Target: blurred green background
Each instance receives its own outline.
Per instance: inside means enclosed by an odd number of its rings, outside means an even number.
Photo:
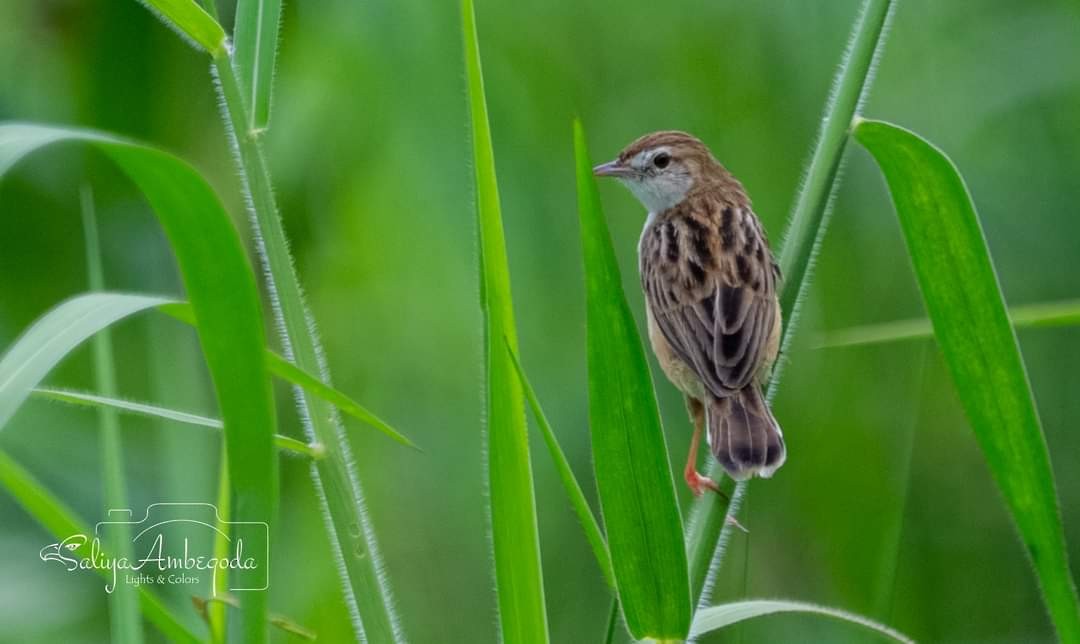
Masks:
[[[420,443],[423,454],[408,451],[354,422],[346,420],[404,630],[414,642],[491,642],[497,639],[482,460],[481,338],[472,178],[457,2],[286,2],[271,126],[264,143],[296,259],[338,385]],[[853,147],[775,409],[788,441],[789,461],[773,480],[753,483],[742,520],[751,533],[734,537],[715,597],[787,597],[839,607],[879,619],[924,642],[1041,642],[1053,638],[1032,574],[934,346],[929,341],[822,351],[812,347],[828,329],[922,315],[922,307],[885,188],[868,155]],[[694,132],[744,182],[771,237],[777,245],[857,7],[856,1],[582,3],[568,0],[479,1],[477,10],[523,359],[579,478],[589,483],[583,287],[570,136],[571,117],[581,115],[598,162],[644,132],[671,127]],[[914,129],[952,155],[974,196],[1009,304],[1076,298],[1080,291],[1080,5],[1068,0],[903,1],[865,113]],[[0,4],[0,118],[83,125],[157,143],[194,163],[218,190],[246,237],[249,232],[205,57],[193,51],[133,0],[6,0]],[[177,294],[180,289],[164,237],[133,190],[100,157],[69,146],[34,157],[0,184],[0,346],[6,346],[44,310],[87,287],[78,210],[79,182],[89,180],[96,191],[109,288]],[[97,577],[70,574],[38,560],[37,551],[53,539],[4,493],[0,498],[0,642],[100,642],[109,638],[105,596]],[[273,532],[271,606],[330,642],[349,641],[351,628],[305,462],[284,460],[281,516]],[[532,441],[549,618],[554,642],[595,642],[603,634],[610,598],[541,443]],[[1080,383],[1080,328],[1025,331],[1019,336],[1049,443],[1075,575],[1080,557]],[[1,434],[0,444],[91,523],[102,518],[95,414],[32,399]],[[115,332],[122,395],[216,414],[194,334],[153,314],[125,322]],[[199,429],[124,418],[131,502],[214,500],[217,436]],[[807,616],[760,619],[707,641],[875,641],[853,627]],[[634,249],[645,213],[621,187],[601,187],[631,306],[644,322]],[[681,398],[654,369],[673,462],[680,467],[690,436]],[[49,378],[50,384],[90,389],[89,351],[82,348]],[[277,387],[282,433],[301,435],[288,388]],[[181,591],[171,599],[196,621]]]

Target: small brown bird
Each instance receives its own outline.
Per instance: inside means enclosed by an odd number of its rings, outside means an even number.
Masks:
[[[712,453],[730,475],[739,481],[754,475],[769,478],[785,461],[785,446],[780,428],[759,390],[777,355],[782,324],[777,294],[780,271],[742,184],[715,159],[701,140],[680,131],[662,131],[643,136],[626,147],[615,160],[593,168],[596,175],[614,177],[627,186],[649,212],[638,247],[641,278],[647,304],[648,335],[664,374],[684,393],[694,429],[684,477],[696,496],[707,488],[719,491],[714,482],[696,471],[699,439],[706,426]]]

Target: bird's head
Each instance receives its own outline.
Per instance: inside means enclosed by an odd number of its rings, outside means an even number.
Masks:
[[[615,160],[597,166],[593,169],[595,176],[615,178],[628,187],[638,200],[651,212],[660,213],[680,203],[688,193],[717,170],[723,171],[703,143],[691,135],[677,131],[660,131],[640,137],[625,148]]]

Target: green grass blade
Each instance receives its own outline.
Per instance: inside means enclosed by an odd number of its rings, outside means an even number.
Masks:
[[[803,183],[799,192],[785,237],[779,261],[785,284],[779,298],[786,321],[797,315],[797,303],[810,283],[808,279],[792,279],[809,274],[814,257],[826,230],[831,199],[839,184],[837,179],[852,122],[873,80],[874,61],[884,44],[888,21],[894,2],[890,0],[866,0],[839,70],[827,105],[818,140]],[[799,288],[788,288],[789,280]]]
[[[474,155],[482,292],[481,299],[485,328],[487,446],[486,450],[491,533],[500,626],[504,643],[548,642],[548,626],[546,616],[535,503],[523,402],[523,390],[505,346],[517,352],[517,337],[512,306],[510,281],[491,137],[484,91],[473,4],[471,0],[462,0],[462,28]]]
[[[98,414],[101,432],[100,446],[102,459],[104,516],[112,509],[129,509],[124,472],[124,462],[118,415],[114,409],[100,408]],[[122,583],[108,597],[112,640],[137,644],[143,641],[136,588]],[[104,275],[91,189],[85,184],[79,194],[85,239],[86,257],[90,290],[104,291]],[[111,336],[108,328],[104,328],[93,337],[92,346],[95,386],[107,396],[114,396],[117,388]],[[118,557],[133,560],[130,525],[118,524],[106,535],[106,547]]]
[[[224,426],[221,420],[214,418],[149,404],[86,392],[45,387],[38,387],[31,392],[38,398],[95,409],[108,409],[139,416],[222,430]]]
[[[617,260],[600,203],[581,124],[575,120],[574,135],[580,222],[584,256],[587,302],[587,350],[589,379],[589,418],[594,466],[601,507],[621,606],[628,630],[637,639],[685,639],[691,624],[691,602],[683,529],[655,394],[644,348],[624,294]]]
[[[152,308],[166,301],[160,298],[121,294],[102,293],[77,296],[58,305],[39,319],[10,346],[0,360],[0,430],[4,427],[33,389],[64,357],[88,338],[119,320],[144,310]]]
[[[936,337],[960,399],[991,470],[1019,530],[1024,545],[1031,558],[1051,617],[1062,641],[1080,641],[1080,605],[1069,570],[1066,547],[1049,456],[1027,376],[975,209],[963,179],[945,154],[915,134],[890,124],[876,121],[860,121],[853,134],[876,160],[889,186],[911,260]]]
[[[268,350],[266,355],[268,369],[272,374],[300,387],[337,407],[341,411],[386,435],[396,442],[411,448],[420,450],[413,442],[374,414],[340,391],[327,385],[314,376],[274,353]]]
[[[0,175],[26,153],[53,143],[64,141],[88,143],[106,155],[131,179],[145,197],[165,231],[198,322],[197,330],[224,420],[234,498],[234,520],[274,522],[278,497],[277,460],[272,441],[275,418],[270,379],[264,361],[265,342],[260,304],[254,277],[238,234],[210,186],[189,164],[163,151],[99,133],[24,124],[0,125]],[[266,641],[266,592],[244,592],[239,621],[247,642]],[[234,570],[235,579],[251,588],[260,584],[264,569]],[[20,371],[39,361],[31,355],[19,357],[17,345],[1,363],[11,358]],[[4,408],[8,392],[0,390],[0,423],[14,410]],[[92,299],[100,311],[116,308]],[[34,382],[19,394],[23,399]],[[88,304],[84,298],[68,302]],[[131,304],[121,303],[115,306],[123,309]],[[0,375],[0,389],[7,389]]]
[[[223,440],[221,447],[216,508],[218,521],[217,526],[218,530],[214,538],[214,556],[219,559],[228,557],[229,543],[227,526],[231,518],[231,490],[228,471],[227,447]],[[227,640],[227,614],[226,605],[215,602],[207,606],[206,617],[213,644],[225,644]],[[214,589],[214,596],[223,596],[228,593],[229,583],[228,569],[222,569],[213,577]]]
[[[535,391],[526,375],[518,357],[511,349],[507,347],[517,374],[523,386],[526,398],[531,408],[570,503],[581,524],[605,580],[614,593],[617,589],[609,553],[601,528],[586,499],[583,492],[543,410]]]
[[[697,637],[752,618],[781,613],[800,613],[824,616],[859,625],[892,640],[906,644],[914,644],[914,640],[893,629],[862,616],[837,609],[801,602],[781,600],[746,600],[737,602],[704,608],[695,617],[691,637]]]
[[[80,521],[77,516],[30,474],[5,453],[0,450],[0,483],[25,510],[57,539],[64,539],[75,534],[90,535],[94,531]],[[202,639],[189,630],[182,620],[144,586],[137,589],[142,614],[172,643],[195,644]],[[82,557],[90,557],[91,540],[75,551]],[[99,567],[98,572],[105,578],[111,580],[111,570]]]
[[[43,387],[36,387],[32,392],[36,397],[95,409],[126,413],[140,416],[221,430],[225,427],[221,420],[151,404],[84,392]],[[272,437],[275,445],[278,449],[309,458],[322,458],[322,446],[313,446],[293,438],[276,434]]]
[[[838,185],[839,171],[851,124],[872,84],[874,61],[879,58],[886,40],[887,26],[895,4],[894,0],[865,0],[835,79],[806,175],[798,193],[779,257],[783,278],[780,296],[784,326],[781,355],[788,351],[797,325],[798,304],[809,286],[813,260],[827,229],[829,206]],[[688,546],[693,595],[699,606],[708,600],[711,577],[721,562],[727,537],[731,532],[724,513],[734,516],[746,489],[746,482],[738,484],[731,494],[731,505],[719,495],[706,495],[694,502],[688,526]],[[770,401],[776,396],[783,360],[774,369],[767,396]],[[722,468],[713,460],[708,467],[708,475],[715,480],[723,476]]]
[[[267,348],[265,354],[267,367],[272,374],[335,406],[344,413],[380,431],[401,444],[422,451],[408,438],[344,393],[328,385],[318,378]],[[195,325],[194,317],[189,304],[182,302],[170,302],[159,307],[160,311],[184,323]]]
[[[269,122],[271,96],[281,14],[281,0],[238,0],[234,33],[234,60],[248,110],[247,131],[254,132],[265,130]]]
[[[405,642],[405,636],[395,614],[389,582],[385,574],[375,534],[368,517],[362,486],[340,416],[334,406],[300,387],[294,387],[298,413],[310,442],[324,445],[326,457],[316,462],[311,473],[338,569],[356,639],[377,642]],[[241,187],[248,200],[250,221],[263,267],[269,277],[266,283],[283,354],[305,372],[319,375],[319,380],[330,385],[331,376],[318,340],[316,323],[305,303],[274,196],[268,167],[258,139],[258,133],[247,126],[250,121],[241,86],[229,58],[218,55],[213,68],[222,101],[224,122],[234,151]]]
[[[138,0],[168,26],[178,33],[183,39],[196,48],[203,50],[214,56],[226,50],[226,34],[216,19],[193,0]]]
[[[817,344],[816,348],[823,349],[887,343],[913,339],[921,339],[933,337],[933,332],[929,319],[908,319],[853,327],[826,332]],[[1057,302],[1043,303],[1013,307],[1007,312],[1014,328],[1018,329],[1063,327],[1080,325],[1080,299]]]

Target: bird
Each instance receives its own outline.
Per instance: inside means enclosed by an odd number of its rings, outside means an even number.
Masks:
[[[648,212],[638,246],[640,277],[646,303],[648,338],[664,374],[683,393],[694,429],[683,476],[696,497],[708,489],[721,493],[717,483],[697,470],[697,453],[703,432],[714,456],[731,478],[743,481],[753,476],[769,478],[785,463],[786,449],[782,431],[760,390],[776,361],[781,337],[781,312],[778,297],[781,272],[743,185],[717,160],[701,140],[682,131],[660,131],[642,136],[625,147],[613,161],[593,167],[594,176],[614,178],[627,187]]]

